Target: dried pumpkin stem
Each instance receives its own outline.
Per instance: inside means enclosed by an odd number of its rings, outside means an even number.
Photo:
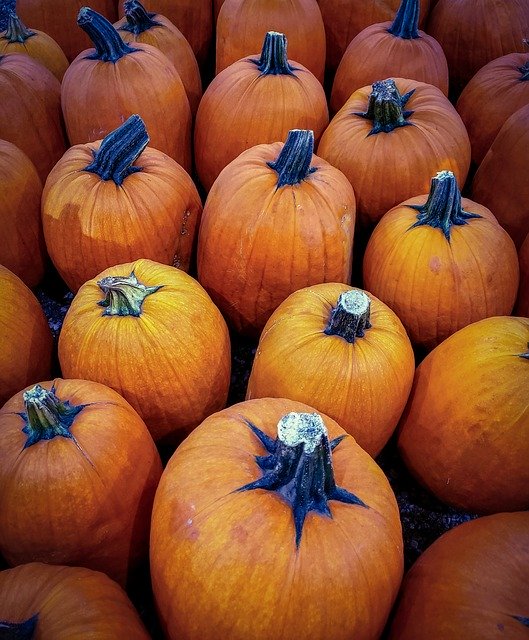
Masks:
[[[161,23],[153,19],[157,14],[153,12],[148,12],[139,0],[127,0],[124,4],[125,15],[127,23],[120,28],[120,30],[130,32],[136,35],[136,36],[156,26],[161,26]]]
[[[88,7],[82,7],[78,13],[77,24],[87,33],[95,47],[96,53],[87,57],[90,59],[95,59],[107,62],[115,62],[125,55],[138,51],[124,42],[118,32],[114,27],[105,17]]]
[[[147,297],[160,289],[163,285],[149,287],[138,281],[134,271],[128,276],[108,276],[100,280],[97,284],[105,295],[105,299],[97,303],[106,308],[102,315],[109,316],[129,316],[140,317],[143,303]]]
[[[285,35],[278,32],[270,31],[265,35],[261,55],[259,60],[251,60],[256,64],[262,75],[294,75],[294,68],[289,64],[287,56],[287,40]]]
[[[32,640],[35,636],[38,619],[38,614],[37,614],[22,622],[16,623],[0,620],[0,638],[3,640]]]
[[[316,168],[310,168],[314,146],[314,135],[312,130],[306,130],[295,129],[289,131],[286,141],[280,153],[275,161],[266,164],[278,173],[277,188],[287,185],[293,185],[301,183],[305,178],[316,170]]]
[[[387,31],[396,37],[407,39],[415,39],[419,37],[419,31],[418,26],[419,22],[420,4],[419,0],[402,0],[392,24]]]
[[[18,16],[14,11],[10,11],[8,17],[8,22],[6,31],[3,37],[5,39],[10,43],[24,43],[29,38],[36,35],[35,31],[28,29],[22,22]]]
[[[528,81],[529,79],[529,61],[522,66],[518,68],[519,72],[521,73],[521,77],[518,79],[521,81]]]
[[[367,111],[362,113],[358,112],[352,114],[373,121],[373,127],[368,135],[373,135],[381,132],[388,133],[399,127],[411,125],[407,120],[413,113],[413,111],[407,111],[403,109],[409,99],[415,90],[413,90],[401,96],[393,79],[387,79],[387,80],[375,82],[372,86],[372,92],[369,98]]]
[[[335,335],[340,337],[350,343],[354,343],[356,339],[364,336],[367,329],[371,328],[370,319],[370,308],[371,302],[368,296],[362,290],[350,290],[341,294],[338,298],[337,305],[332,309],[328,323],[324,331],[325,335]]]
[[[103,180],[113,180],[118,186],[122,184],[125,178],[130,174],[141,171],[141,167],[132,166],[149,142],[149,138],[143,121],[139,115],[132,115],[119,127],[103,139],[99,148],[95,153],[93,162],[86,166],[84,170],[96,174]]]

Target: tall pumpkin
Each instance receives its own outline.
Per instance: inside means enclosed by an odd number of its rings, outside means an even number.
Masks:
[[[244,152],[224,169],[214,184],[206,201],[199,233],[197,262],[199,280],[236,330],[243,333],[258,335],[274,310],[294,290],[321,282],[350,282],[355,213],[355,198],[352,188],[343,174],[313,154],[313,132],[305,130],[291,130],[285,144],[258,145]]]
[[[209,417],[179,447],[167,465],[156,495],[151,532],[151,573],[156,604],[167,639],[174,640],[211,640],[224,637],[236,640],[251,638],[292,640],[302,637],[306,640],[376,639],[380,636],[401,580],[403,565],[401,527],[395,497],[380,467],[332,420],[301,403],[271,398],[240,403]]]
[[[515,311],[517,315],[520,315],[529,318],[529,232],[519,251],[520,275],[520,283]]]

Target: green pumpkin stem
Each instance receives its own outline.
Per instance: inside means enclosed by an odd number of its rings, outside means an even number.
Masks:
[[[88,7],[82,7],[79,11],[77,19],[77,23],[87,34],[90,38],[96,50],[95,54],[86,57],[99,60],[106,62],[116,62],[125,55],[138,51],[124,42],[118,32],[114,27],[105,17]]]
[[[277,188],[287,185],[292,185],[299,184],[312,173],[317,170],[314,168],[310,168],[314,147],[314,135],[312,130],[305,130],[295,129],[289,131],[286,142],[276,160],[267,163],[269,167],[276,171],[278,175]]]
[[[84,170],[96,174],[103,180],[113,180],[117,186],[121,185],[127,176],[136,172],[141,171],[141,167],[132,166],[149,142],[149,138],[143,121],[139,115],[132,115],[119,127],[110,133],[103,139],[99,148],[95,153],[93,162],[86,166]]]
[[[130,32],[137,36],[142,33],[156,26],[160,26],[162,24],[153,19],[158,14],[154,13],[148,12],[139,0],[126,0],[124,4],[125,18],[126,16],[127,23],[120,28],[120,30]]]
[[[341,436],[330,442],[325,425],[320,415],[316,413],[300,413],[292,412],[282,417],[278,424],[278,434],[275,441],[248,420],[247,424],[264,446],[268,455],[256,457],[256,462],[264,474],[259,479],[241,487],[238,491],[261,489],[277,492],[291,507],[293,512],[296,547],[300,545],[303,527],[307,514],[311,511],[330,517],[329,500],[334,500],[344,503],[368,508],[360,498],[346,490],[337,486],[332,465],[332,452],[346,436]]]
[[[352,114],[373,121],[373,127],[368,135],[373,135],[381,132],[388,133],[399,127],[411,125],[407,120],[413,113],[413,111],[407,111],[403,109],[409,99],[415,90],[412,90],[401,96],[393,79],[387,79],[387,80],[375,82],[372,86],[372,92],[369,98],[367,111],[362,113],[358,112]]]
[[[287,40],[285,35],[278,32],[270,31],[265,36],[260,58],[259,60],[251,60],[256,64],[262,75],[294,75],[294,68],[289,64],[287,56]]]
[[[371,302],[367,294],[360,290],[352,289],[341,294],[338,298],[337,305],[332,309],[328,323],[323,332],[327,335],[335,335],[340,337],[350,343],[354,343],[356,339],[364,336],[367,329],[371,328],[370,319],[370,308]]]
[[[431,181],[431,188],[426,203],[422,205],[406,205],[418,211],[417,220],[408,230],[421,226],[428,225],[441,230],[448,241],[450,241],[451,227],[455,225],[466,225],[469,219],[481,218],[481,215],[464,211],[461,204],[461,194],[454,174],[450,171],[440,171]]]
[[[138,317],[141,315],[143,302],[147,297],[160,289],[163,285],[148,287],[138,281],[134,271],[128,276],[108,276],[98,281],[98,285],[106,297],[97,304],[106,308],[102,315],[109,316],[131,316]]]
[[[29,38],[36,35],[35,31],[28,29],[19,18],[15,11],[11,11],[8,15],[8,24],[3,39],[6,39],[10,43],[24,43]]]
[[[35,636],[36,629],[38,621],[38,614],[37,614],[22,622],[16,623],[0,620],[0,640],[32,640]]]
[[[418,26],[419,22],[420,4],[419,0],[402,0],[392,24],[387,31],[396,37],[407,39],[415,39],[419,37],[419,31]]]

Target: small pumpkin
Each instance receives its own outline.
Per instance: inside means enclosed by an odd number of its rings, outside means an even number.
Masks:
[[[519,251],[520,273],[520,283],[515,311],[517,315],[529,317],[529,232]]]

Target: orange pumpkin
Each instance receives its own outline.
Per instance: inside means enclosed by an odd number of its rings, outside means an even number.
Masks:
[[[68,150],[49,175],[42,198],[42,212],[45,236],[50,255],[59,273],[70,289],[76,293],[80,286],[103,270],[116,264],[141,258],[146,258],[188,270],[196,236],[195,231],[202,209],[200,197],[194,184],[183,168],[167,155],[149,146],[149,138],[142,119],[134,114],[120,127],[100,141],[75,146]]]
[[[70,65],[63,78],[61,93],[61,100],[66,128],[71,145],[82,144],[100,139],[122,124],[132,114],[139,113],[147,125],[153,147],[169,155],[187,170],[191,171],[191,112],[185,89],[178,73],[167,57],[158,48],[142,43],[127,44],[108,20],[85,6],[79,13],[77,24],[90,35],[95,48],[82,52]],[[92,105],[90,109],[85,108],[87,104]]]
[[[402,457],[414,476],[443,502],[470,511],[481,513],[529,509],[529,408],[526,391],[529,387],[529,319],[498,316],[479,321],[465,327],[448,338],[429,354],[418,367],[409,401],[401,422],[398,445]]]
[[[241,333],[258,335],[274,310],[292,292],[308,285],[323,282],[350,282],[355,213],[355,199],[353,190],[343,174],[313,154],[313,132],[304,130],[291,130],[285,144],[258,145],[244,152],[223,170],[211,189],[205,205],[199,233],[197,259],[199,280],[231,324]]]
[[[308,403],[336,420],[373,457],[379,453],[393,432],[404,408],[412,385],[415,368],[413,349],[400,320],[388,307],[373,296],[341,284],[329,283],[305,288],[293,293],[278,307],[265,326],[259,341],[248,384],[247,398],[282,397]]]
[[[0,406],[4,404],[13,394],[30,384],[46,378],[51,374],[53,342],[52,335],[43,311],[36,297],[20,278],[0,264],[0,289],[2,300],[0,307]]]
[[[364,257],[363,268],[364,286],[394,310],[403,323],[413,344],[430,350],[460,328],[485,317],[510,314],[516,298],[519,276],[518,260],[515,245],[506,231],[501,227],[488,209],[466,198],[462,199],[454,174],[443,170],[432,179],[430,193],[406,200],[383,216],[369,240]]]
[[[100,384],[84,380],[55,379],[17,393],[4,406],[0,414],[0,551],[10,565],[36,561],[86,567],[103,572],[124,585],[132,570],[145,558],[147,552],[152,501],[162,470],[159,455],[144,423],[128,403],[114,391]]]
[[[525,317],[529,317],[529,232],[519,251],[520,273],[520,283],[517,301],[515,309],[516,314]]]
[[[456,638],[481,639],[505,638],[511,640],[523,640],[527,638],[529,623],[529,512],[501,513],[476,519],[458,526],[446,533],[429,547],[407,574],[389,636],[390,640],[423,640],[428,637],[437,640],[452,640]]]
[[[125,629],[128,640],[149,640],[149,635],[125,592],[105,574],[81,567],[56,566],[39,563],[30,563],[0,572],[0,616],[2,633],[10,637],[20,639],[37,637],[41,640],[71,640],[75,638],[92,637],[112,639],[121,637]]]
[[[151,573],[157,610],[168,640],[248,639],[319,640],[323,638],[364,640],[379,638],[399,587],[403,565],[401,527],[395,497],[381,469],[332,419],[316,413],[307,405],[283,399],[261,399],[238,404],[209,417],[181,444],[167,465],[156,494],[151,533]]]
[[[195,280],[179,269],[147,260],[139,260],[108,269],[83,285],[74,299],[66,315],[59,339],[59,359],[64,376],[96,380],[113,388],[129,401],[143,418],[155,439],[174,442],[198,425],[205,417],[225,406],[230,378],[230,341],[225,321],[205,291]]]

